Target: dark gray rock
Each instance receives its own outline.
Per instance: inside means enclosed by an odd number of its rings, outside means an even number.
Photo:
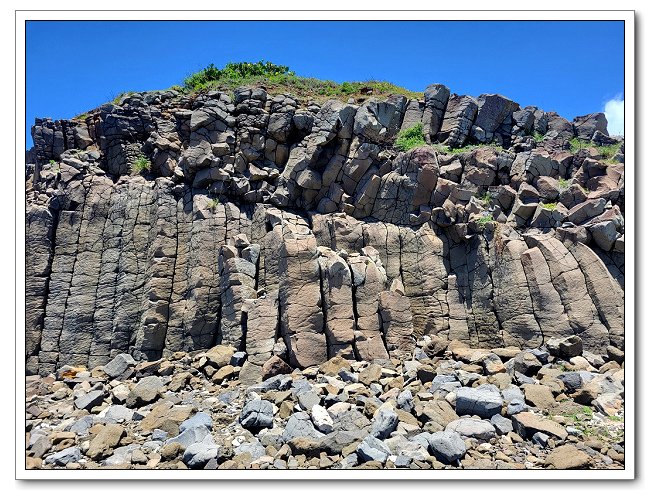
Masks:
[[[456,391],[456,413],[459,415],[476,415],[482,418],[489,418],[501,411],[503,401],[499,389],[495,386],[490,384],[482,385],[475,389],[474,388],[462,387]]]
[[[381,441],[374,437],[369,435],[358,445],[356,452],[361,460],[366,461],[377,461],[381,463],[385,463],[391,453],[389,448]]]
[[[81,451],[78,446],[66,448],[60,451],[46,457],[44,461],[47,464],[52,464],[56,466],[64,466],[70,463],[76,463],[82,458]]]
[[[496,414],[491,417],[490,421],[495,428],[498,435],[503,435],[507,434],[513,430],[513,426],[511,421],[507,418],[499,414]]]
[[[127,353],[120,353],[108,363],[103,367],[105,373],[111,378],[118,378],[124,374],[132,367],[136,365],[135,361],[131,355]]]
[[[273,406],[270,401],[259,399],[255,399],[246,404],[243,408],[239,417],[242,427],[253,430],[264,428],[271,428],[273,425]]]
[[[213,426],[213,422],[211,416],[204,412],[199,412],[190,418],[182,422],[179,427],[180,432],[190,429],[194,429],[198,427],[205,427],[211,430]]]
[[[90,411],[94,407],[100,405],[104,401],[105,397],[103,390],[95,390],[80,396],[75,399],[75,405],[78,409]]]
[[[164,385],[161,378],[157,376],[148,376],[141,379],[130,392],[125,403],[129,407],[138,407],[143,406],[156,400],[162,392]]]
[[[288,420],[282,435],[283,442],[288,442],[295,438],[308,438],[316,440],[324,436],[324,435],[315,429],[309,415],[305,412],[301,412],[295,413]]]
[[[399,419],[397,414],[390,405],[384,403],[377,411],[373,418],[370,433],[373,436],[379,439],[386,439],[397,427]]]
[[[460,435],[454,432],[441,431],[429,435],[427,439],[431,454],[444,463],[451,464],[455,463],[464,457],[466,452],[466,446]]]
[[[607,125],[607,120],[605,114],[601,112],[576,117],[573,121],[573,126],[576,137],[584,141],[590,141],[596,132],[608,136]]]

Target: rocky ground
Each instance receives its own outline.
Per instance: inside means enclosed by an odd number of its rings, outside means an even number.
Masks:
[[[167,358],[137,364],[129,354],[120,354],[104,366],[90,370],[66,365],[48,376],[26,376],[26,468],[31,469],[338,469],[346,468],[467,469],[615,469],[624,467],[624,353],[611,345],[604,356],[585,351],[578,336],[551,339],[539,349],[522,350],[512,347],[489,349],[471,348],[461,342],[425,336],[408,360],[349,361],[336,356],[319,366],[292,370],[277,352],[263,367],[263,383],[251,383],[242,367],[247,354],[224,345],[192,353],[178,352]]]

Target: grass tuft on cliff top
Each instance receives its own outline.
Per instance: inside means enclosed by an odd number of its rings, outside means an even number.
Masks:
[[[205,68],[189,75],[184,79],[182,90],[187,93],[192,94],[210,90],[216,90],[230,92],[241,86],[264,86],[270,94],[280,94],[289,93],[297,96],[310,98],[316,101],[323,101],[333,98],[352,98],[356,100],[362,100],[375,96],[387,96],[391,94],[398,94],[417,99],[422,98],[422,93],[411,91],[388,82],[372,80],[360,82],[347,82],[339,83],[329,80],[298,76],[286,66],[278,65],[267,61],[247,62],[229,63],[220,69],[211,64]]]

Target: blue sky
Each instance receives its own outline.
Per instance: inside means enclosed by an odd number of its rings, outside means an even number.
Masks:
[[[31,147],[30,128],[35,117],[70,118],[110,100],[120,92],[162,89],[181,82],[186,75],[211,63],[221,66],[230,61],[256,61],[261,59],[287,65],[299,75],[342,81],[375,79],[386,80],[415,91],[422,91],[429,83],[442,83],[458,94],[500,93],[516,101],[522,106],[535,105],[549,111],[553,110],[569,119],[582,114],[604,110],[606,101],[620,102],[624,88],[624,22],[582,22],[544,21],[484,22],[476,21],[280,22],[191,22],[112,22],[108,21],[48,22],[27,22],[26,39],[27,147]],[[609,109],[623,109],[610,103]]]

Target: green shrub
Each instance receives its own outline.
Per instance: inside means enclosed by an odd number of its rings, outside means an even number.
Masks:
[[[230,62],[225,65],[223,69],[219,69],[212,64],[201,70],[186,77],[184,81],[185,88],[192,90],[199,90],[207,88],[212,84],[224,80],[239,81],[243,82],[254,77],[274,77],[286,75],[293,76],[293,72],[289,70],[288,66],[277,65],[264,60],[253,63],[249,62],[244,62],[236,63]]]
[[[561,191],[568,189],[571,183],[571,180],[565,179],[560,178],[558,181],[559,187]]]
[[[620,144],[602,145],[597,145],[590,141],[584,141],[577,138],[573,138],[569,141],[571,153],[575,153],[581,149],[590,148],[595,148],[602,157],[602,160],[607,163],[614,163],[614,159],[620,148]]]
[[[131,166],[131,174],[141,174],[145,171],[150,171],[151,167],[151,163],[149,159],[142,155],[140,155],[134,162]]]
[[[543,207],[550,210],[555,210],[557,203],[553,203],[555,202],[551,203],[545,203],[544,202]]]
[[[423,127],[421,123],[399,132],[394,144],[397,149],[401,151],[408,151],[417,147],[427,145],[423,133]]]
[[[189,75],[184,79],[183,90],[190,93],[195,93],[213,89],[231,93],[235,88],[246,85],[251,86],[264,85],[269,92],[275,94],[289,93],[302,97],[307,97],[321,102],[330,98],[355,97],[366,99],[369,95],[379,95],[400,94],[411,98],[422,99],[422,93],[413,92],[388,82],[383,82],[372,80],[361,82],[347,82],[339,83],[329,80],[298,76],[286,66],[278,65],[265,61],[254,62],[228,63],[221,69],[212,64],[197,72]]]
[[[615,163],[614,158],[617,154],[620,149],[620,144],[614,144],[610,145],[596,146],[596,148],[599,152],[602,157],[602,160],[606,163]]]
[[[491,214],[480,217],[477,221],[477,223],[480,229],[482,230],[486,227],[487,223],[495,221],[494,220],[493,216],[494,215]]]
[[[575,153],[581,149],[584,149],[590,147],[590,142],[581,140],[576,137],[573,138],[569,140],[570,146],[570,152]]]
[[[490,191],[486,191],[483,196],[482,196],[479,198],[483,203],[488,204],[492,203],[493,199],[493,195]]]
[[[207,203],[207,208],[211,210],[215,210],[219,205],[220,203],[218,198],[209,198],[208,202]]]
[[[545,134],[541,134],[540,132],[535,132],[533,135],[534,140],[539,143],[540,142],[541,142],[544,140]]]

